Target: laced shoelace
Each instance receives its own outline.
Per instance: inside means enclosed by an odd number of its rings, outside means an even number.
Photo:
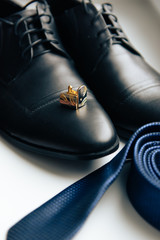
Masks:
[[[31,34],[38,33],[44,33],[42,34],[48,33],[53,34],[55,33],[51,30],[53,29],[45,28],[28,28],[28,24],[27,20],[31,20],[29,24],[34,23],[34,21],[35,21],[42,18],[43,17],[48,17],[49,20],[46,22],[44,22],[50,24],[52,20],[52,16],[50,14],[46,13],[47,6],[48,6],[46,1],[44,0],[42,0],[38,2],[44,3],[44,12],[40,14],[37,13],[37,15],[22,17],[17,21],[14,27],[15,36],[16,34],[19,38],[19,46],[21,47],[22,51],[22,57],[25,58],[27,52],[30,51],[30,60],[31,60],[38,55],[34,55],[34,49],[36,45],[47,43],[59,44],[58,40],[54,39],[50,39],[39,37],[40,38],[34,41],[33,41],[31,37]],[[23,22],[27,28],[27,30],[22,33],[21,33],[18,31],[20,26]],[[1,21],[13,26],[14,24],[14,23],[6,19],[0,18],[0,22]],[[28,40],[29,40],[28,44],[29,45],[23,48],[23,42],[26,36],[28,36]],[[37,0],[34,0],[30,2],[21,10],[25,10],[26,8],[27,7],[35,2],[37,2]],[[50,51],[48,48],[47,50],[43,50],[40,54]]]
[[[105,32],[108,31],[108,33],[111,35],[106,39],[99,45],[102,46],[110,41],[111,41],[112,45],[113,44],[121,43],[122,40],[124,40],[128,42],[128,39],[122,34],[121,36],[120,33],[123,33],[122,29],[119,27],[114,26],[114,23],[109,24],[108,25],[106,21],[106,27],[101,30],[97,33],[97,37],[98,37]],[[102,7],[94,17],[92,20],[92,24],[93,24],[97,21],[100,16],[101,15],[102,15],[107,18],[110,18],[108,17],[112,16],[114,20],[112,21],[117,22],[118,22],[118,20],[115,14],[112,13],[112,5],[109,3],[104,3],[103,2]],[[88,10],[87,2],[86,0],[82,0],[83,5],[85,10],[88,15],[89,12],[89,8]],[[108,12],[106,11],[105,6],[111,10]],[[88,0],[89,3],[92,3],[92,0]]]

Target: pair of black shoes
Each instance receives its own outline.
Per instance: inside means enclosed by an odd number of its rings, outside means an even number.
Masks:
[[[160,75],[148,65],[127,39],[114,15],[110,4],[103,4],[100,11],[90,2],[70,1],[70,5],[62,11],[57,11],[52,0],[48,1],[49,5],[45,0],[33,1],[23,8],[13,1],[1,0],[0,6],[0,130],[2,135],[15,144],[24,149],[50,156],[69,159],[92,159],[106,155],[117,149],[118,145],[118,137],[111,120],[123,137],[129,137],[137,128],[146,123],[154,121],[160,121]],[[63,102],[72,106],[77,100],[78,93],[77,89],[85,89],[84,85],[88,86],[87,101],[83,107],[71,107],[60,104],[60,95],[64,97]],[[69,86],[73,86],[70,90],[66,93]]]

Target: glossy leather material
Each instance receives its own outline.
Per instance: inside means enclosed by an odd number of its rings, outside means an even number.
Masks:
[[[62,40],[68,52],[75,62],[79,71],[94,93],[97,98],[108,113],[122,136],[127,137],[139,127],[147,123],[155,121],[160,121],[160,74],[155,71],[152,67],[148,65],[140,54],[136,51],[123,32],[116,17],[112,12],[112,8],[110,4],[102,4],[100,13],[98,10],[93,4],[84,2],[75,7],[65,11],[63,14],[56,16],[56,24]]]
[[[36,6],[31,9],[27,7],[17,12],[9,6],[12,11],[12,15],[6,16],[2,8],[0,10],[1,14],[0,25],[0,89],[0,125],[1,133],[11,141],[21,147],[39,153],[60,158],[79,159],[90,159],[99,157],[114,151],[118,146],[118,138],[110,119],[99,104],[88,88],[88,100],[85,106],[77,110],[72,109],[64,106],[59,103],[59,99],[60,93],[67,90],[68,85],[72,85],[75,90],[84,83],[76,71],[70,59],[59,42],[56,32],[54,20],[50,13],[49,7],[45,1],[35,2]]]

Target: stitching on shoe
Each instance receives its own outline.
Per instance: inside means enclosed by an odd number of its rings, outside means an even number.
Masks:
[[[40,105],[35,107],[35,105],[32,109],[31,107],[30,110],[33,114],[34,113],[43,108],[51,104],[53,104],[59,102],[59,96],[55,98],[50,100],[49,101],[44,103]],[[92,99],[93,98],[91,93],[90,92],[89,90],[88,93],[88,99]]]
[[[56,93],[52,93],[46,96],[41,98],[38,102],[34,103],[33,103],[27,107],[32,111],[33,111],[38,108],[44,105],[49,102],[54,101],[57,99],[58,99],[58,97],[60,94],[61,93],[66,90],[64,88],[63,90],[55,92]]]
[[[40,105],[40,106],[34,109],[30,109],[32,113],[34,113],[43,108],[53,103],[59,102],[59,98],[57,96],[57,98],[49,101],[44,104]]]
[[[118,104],[121,108],[121,106],[129,101],[129,99],[133,98],[132,97],[137,95],[137,94],[149,89],[152,88],[159,86],[160,86],[160,84],[154,84],[156,85],[151,84],[153,85],[148,85],[148,86],[136,91],[135,91],[132,93],[121,102],[121,100],[119,104]],[[116,107],[117,109],[117,106]]]
[[[122,102],[126,100],[126,99],[132,95],[137,94],[135,93],[140,92],[148,88],[153,87],[159,85],[159,83],[154,84],[149,82],[149,81],[153,79],[149,78],[147,80],[147,78],[145,79],[140,82],[138,82],[129,86],[129,87],[120,92],[119,99],[119,101],[123,101]],[[144,86],[142,86],[142,87],[140,86],[144,83],[148,85]],[[136,85],[136,88],[141,88],[139,89],[134,90],[134,88]],[[158,79],[159,78],[155,78],[154,80]],[[130,91],[131,93],[128,92]],[[147,82],[148,80],[148,84]]]
[[[36,104],[31,104],[30,106],[26,106],[22,104],[19,100],[20,99],[16,99],[11,93],[7,91],[7,93],[8,97],[18,105],[23,111],[27,112],[27,114],[31,114],[53,103],[55,103],[59,101],[59,97],[61,92],[65,91],[66,89],[59,91],[53,94],[51,94],[41,99],[41,101],[40,101]],[[91,90],[88,89],[88,99],[92,99],[93,98],[93,94],[92,94]],[[52,96],[52,98],[51,98],[47,101],[46,102],[46,98],[48,98],[48,96]],[[77,89],[79,87],[78,85]],[[6,94],[5,95],[6,97]]]
[[[33,112],[41,108],[43,107],[41,106],[45,106],[47,105],[51,102],[57,102],[61,93],[65,91],[67,89],[63,89],[54,93],[52,93],[42,98],[36,103],[34,103],[27,107]],[[75,86],[74,89],[78,88],[80,86]]]

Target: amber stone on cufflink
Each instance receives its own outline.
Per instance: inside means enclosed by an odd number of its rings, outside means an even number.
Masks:
[[[68,92],[61,93],[60,96],[60,102],[61,104],[69,106],[75,109],[77,109],[84,106],[87,100],[87,87],[84,85],[80,86],[77,90],[73,90],[71,85],[69,85],[68,88]]]

